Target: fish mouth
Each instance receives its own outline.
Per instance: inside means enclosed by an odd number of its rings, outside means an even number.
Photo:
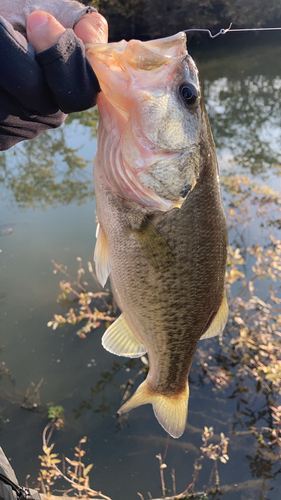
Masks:
[[[172,62],[176,59],[184,57],[186,54],[186,36],[184,32],[180,32],[175,35],[169,37],[143,42],[136,40],[129,41],[124,52],[124,56],[127,62],[131,67],[147,71],[154,70],[164,65],[170,64]]]
[[[133,76],[131,72],[136,70],[145,72],[160,69],[164,66],[166,68],[174,63],[178,63],[187,56],[186,42],[187,38],[185,32],[180,32],[172,36],[144,42],[133,39],[129,41],[122,40],[121,42],[85,44],[86,54],[92,66],[99,81],[101,89],[105,94],[112,94],[118,83],[126,86],[130,85],[130,81]],[[128,79],[128,68],[130,75]]]
[[[104,58],[110,54],[115,53],[121,54],[124,53],[127,47],[134,47],[141,45],[156,55],[164,57],[176,57],[184,55],[186,52],[186,48],[187,38],[185,32],[178,32],[177,34],[167,37],[143,42],[138,40],[133,39],[129,41],[124,40],[124,39],[119,42],[107,43],[85,43],[85,50],[91,53],[95,52],[96,55],[101,54]],[[129,59],[130,50],[129,49],[126,55]]]

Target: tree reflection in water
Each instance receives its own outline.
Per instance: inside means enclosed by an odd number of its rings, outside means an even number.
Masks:
[[[89,128],[92,136],[96,135],[98,117],[96,109],[81,113],[76,113],[68,117],[65,125],[56,130],[47,131],[31,141],[25,141],[8,151],[0,153],[0,183],[12,196],[13,201],[21,208],[26,209],[31,207],[44,209],[48,206],[67,205],[74,202],[79,205],[94,197],[94,192],[92,179],[85,175],[84,170],[89,164],[79,153],[78,149],[70,147],[66,135],[69,125],[72,123]]]
[[[214,82],[205,81],[204,88],[207,97],[209,118],[218,150],[228,149],[234,161],[241,167],[248,169],[252,174],[256,175],[268,173],[268,170],[275,172],[280,172],[281,157],[280,152],[281,102],[281,78],[277,77],[271,79],[262,75],[256,75],[252,77],[245,77],[239,80],[233,81],[223,78]]]
[[[280,174],[281,157],[280,153],[281,123],[281,55],[280,44],[276,45],[256,46],[233,52],[230,47],[228,56],[217,51],[216,58],[207,59],[208,55],[199,64],[207,109],[218,153],[223,151],[228,153],[236,167],[246,169],[254,175],[273,173]]]

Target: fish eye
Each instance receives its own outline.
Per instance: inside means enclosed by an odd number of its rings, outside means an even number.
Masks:
[[[198,93],[196,88],[193,84],[184,82],[186,83],[181,84],[179,88],[179,92],[183,100],[186,105],[192,105],[196,100],[198,96]]]

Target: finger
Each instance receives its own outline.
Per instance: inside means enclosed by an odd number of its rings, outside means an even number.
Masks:
[[[53,16],[48,13],[41,11],[35,11],[28,17],[27,22],[27,37],[29,42],[34,48],[36,52],[40,52],[47,49],[56,43],[62,34],[64,33],[65,29]]]
[[[108,27],[106,19],[103,16],[96,12],[91,12],[93,13],[86,14],[81,18],[75,26],[74,29],[75,34],[85,43],[107,43],[108,39]]]

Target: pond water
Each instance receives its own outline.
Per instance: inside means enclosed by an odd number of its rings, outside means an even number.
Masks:
[[[105,327],[103,323],[83,339],[76,334],[79,327],[70,325],[54,330],[46,325],[57,314],[64,314],[69,310],[56,302],[59,291],[59,282],[66,276],[54,272],[52,260],[67,267],[67,272],[74,277],[81,262],[86,272],[82,279],[86,281],[88,290],[95,292],[101,290],[87,270],[87,262],[92,261],[95,242],[96,213],[92,176],[92,161],[96,148],[96,112],[87,112],[70,117],[61,129],[43,134],[33,141],[18,146],[0,156],[0,374],[0,443],[10,460],[21,483],[30,475],[29,486],[36,484],[42,451],[42,432],[47,423],[47,403],[64,407],[65,426],[51,436],[56,452],[72,459],[74,448],[82,437],[87,435],[85,464],[95,463],[90,475],[91,486],[114,500],[139,498],[137,491],[145,497],[158,498],[162,495],[157,454],[165,454],[167,490],[172,490],[171,470],[175,470],[177,494],[184,491],[192,481],[194,461],[200,457],[201,437],[204,427],[213,427],[215,436],[209,441],[218,444],[220,432],[229,438],[227,463],[218,463],[222,496],[228,500],[257,499],[279,500],[281,483],[279,472],[280,446],[267,444],[271,439],[264,435],[264,443],[251,431],[251,427],[275,427],[270,406],[278,407],[281,403],[277,383],[268,381],[267,392],[247,366],[241,373],[243,359],[233,358],[233,340],[236,334],[232,319],[222,340],[215,339],[201,342],[190,374],[190,396],[188,422],[184,435],[178,440],[170,439],[159,425],[149,405],[135,409],[124,419],[118,420],[116,416],[128,379],[133,379],[144,366],[141,360],[131,361],[111,355],[102,348],[100,340]],[[247,38],[241,46],[224,46],[223,42],[214,42],[208,49],[197,46],[190,52],[198,64],[206,103],[217,150],[230,231],[230,243],[234,250],[239,247],[243,256],[246,248],[258,242],[265,246],[270,244],[269,236],[280,238],[281,217],[280,213],[281,163],[280,157],[281,121],[281,41],[276,37],[269,43],[259,37],[257,44],[248,46]],[[213,461],[205,457],[194,491],[202,491],[208,484]],[[259,300],[267,300],[270,284],[280,298],[279,283],[268,281],[258,283]],[[230,189],[227,178],[234,175],[246,176],[237,191]],[[247,278],[251,278],[255,257],[249,254],[242,266]],[[241,284],[237,280],[231,288],[232,301],[240,292]],[[256,186],[269,185],[267,192]],[[143,373],[136,381],[136,386],[143,380]],[[35,395],[31,383],[39,386]],[[234,205],[237,200],[241,202],[242,209]]]

